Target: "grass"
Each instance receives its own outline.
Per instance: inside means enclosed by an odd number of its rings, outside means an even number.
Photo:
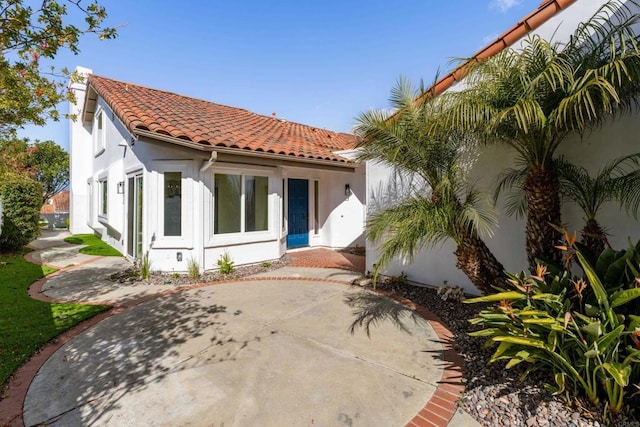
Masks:
[[[0,383],[3,387],[6,381],[14,371],[33,355],[39,348],[56,336],[82,321],[99,313],[109,308],[105,306],[74,304],[50,303],[34,300],[28,296],[27,289],[33,282],[42,277],[55,271],[53,268],[37,265],[26,261],[21,254],[0,254]]]
[[[75,234],[64,239],[67,243],[87,245],[86,247],[80,249],[79,252],[87,255],[110,256],[123,256],[120,252],[107,244],[99,238],[92,234]]]

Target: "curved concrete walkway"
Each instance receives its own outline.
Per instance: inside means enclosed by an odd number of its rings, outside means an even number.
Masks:
[[[431,313],[406,301],[399,302],[372,292],[344,286],[353,273],[331,269],[287,268],[244,280],[214,286],[198,285],[189,290],[163,288],[163,297],[136,291],[92,292],[101,280],[76,280],[102,271],[97,257],[74,269],[63,271],[43,285],[47,295],[58,300],[84,300],[83,296],[93,295],[92,302],[120,302],[121,310],[67,342],[42,365],[29,387],[24,404],[23,422],[27,425],[297,425],[447,425],[456,408],[455,403],[461,390],[458,356],[450,348],[448,331]],[[478,424],[458,410],[449,425]]]
[[[53,355],[39,371],[29,389],[24,408],[25,425],[55,422],[63,426],[88,425],[362,425],[403,425],[410,421],[434,392],[442,375],[441,345],[435,332],[428,322],[403,305],[381,296],[336,284],[294,280],[263,280],[230,283],[183,292],[150,301],[107,319],[74,339]],[[349,329],[355,320],[354,313],[363,309],[376,309],[377,323],[370,325],[370,338],[363,328]]]

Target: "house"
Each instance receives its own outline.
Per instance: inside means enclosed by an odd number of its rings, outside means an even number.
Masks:
[[[220,256],[227,251],[236,265],[277,259],[293,248],[318,247],[340,248],[364,244],[365,188],[365,166],[352,161],[356,140],[353,135],[329,131],[237,108],[94,75],[90,69],[78,68],[78,72],[87,76],[84,82],[70,85],[77,98],[70,111],[77,118],[70,123],[70,187],[71,191],[70,230],[74,233],[95,233],[133,261],[149,254],[152,269],[160,271],[186,271],[189,262],[197,262],[201,270],[215,269]]]
[[[527,35],[537,34],[545,39],[565,43],[580,23],[587,21],[607,0],[545,0],[535,10],[474,55],[475,59],[487,58],[508,47],[518,48]],[[584,136],[574,135],[560,147],[559,153],[575,164],[583,165],[592,175],[609,160],[624,155],[640,152],[640,121],[636,112],[628,115],[623,115]],[[425,248],[415,255],[413,264],[404,259],[398,259],[389,266],[384,274],[395,275],[405,272],[409,280],[439,286],[445,284],[462,286],[467,292],[478,294],[477,290],[463,273],[457,269],[453,243],[447,243],[434,248]],[[525,223],[523,219],[505,216],[504,204],[498,203],[498,227],[492,237],[484,239],[487,245],[508,271],[517,272],[528,269],[525,248]],[[502,146],[489,146],[480,150],[467,160],[469,181],[491,192],[500,172],[514,164],[516,154]],[[406,187],[387,166],[371,162],[367,164],[367,194],[371,209],[377,208],[376,202],[396,199]],[[610,242],[614,248],[626,248],[630,239],[635,242],[640,238],[640,230],[637,220],[622,213],[615,203],[604,206],[599,219],[607,228]],[[464,85],[464,64],[437,81],[432,91],[439,95],[447,90],[460,90]],[[562,217],[568,231],[579,231],[583,224],[582,213],[577,207],[567,204],[563,206]],[[377,259],[377,246],[369,241],[367,245],[367,268],[372,269]],[[628,7],[637,9],[633,2],[623,2]]]
[[[63,190],[53,196],[45,202],[40,211],[40,216],[46,219],[50,228],[56,227],[59,228],[66,228],[67,226],[66,222],[69,217],[69,206],[70,196],[68,190]]]

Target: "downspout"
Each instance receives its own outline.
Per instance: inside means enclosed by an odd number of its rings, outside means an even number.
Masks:
[[[204,161],[202,166],[200,169],[201,195],[201,201],[202,205],[201,214],[201,230],[200,234],[201,246],[201,272],[204,273],[205,269],[205,238],[204,234],[206,217],[205,212],[205,172],[216,162],[217,158],[217,151],[211,151],[210,158],[206,161]]]

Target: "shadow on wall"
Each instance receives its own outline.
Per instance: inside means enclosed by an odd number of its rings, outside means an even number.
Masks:
[[[370,189],[369,198],[367,204],[367,213],[371,214],[383,209],[391,207],[417,194],[426,195],[430,194],[430,189],[425,182],[414,174],[394,169],[388,179],[379,183],[378,187]]]
[[[73,340],[50,358],[47,363],[63,366],[64,371],[43,368],[32,384],[25,405],[25,424],[30,425],[60,421],[68,425],[91,425],[104,422],[109,417],[109,413],[120,408],[120,401],[125,395],[143,390],[166,377],[170,373],[194,368],[193,364],[185,354],[179,354],[179,346],[188,341],[190,346],[198,346],[201,351],[207,350],[207,358],[198,362],[210,364],[233,360],[239,352],[259,337],[236,340],[228,325],[239,312],[230,313],[225,306],[199,302],[202,291],[176,294],[135,307],[104,321],[86,333],[82,340]]]

